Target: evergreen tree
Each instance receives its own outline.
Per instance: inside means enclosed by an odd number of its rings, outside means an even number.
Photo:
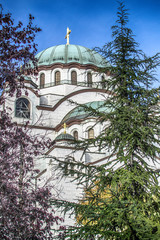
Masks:
[[[68,174],[73,174],[73,165],[75,165],[75,179],[81,187],[84,183],[84,197],[76,204],[61,201],[57,201],[57,206],[63,206],[65,212],[72,210],[76,217],[77,223],[76,225],[65,230],[63,238],[70,239],[124,239],[122,240],[160,239],[160,190],[158,181],[159,173],[158,167],[160,150],[159,137],[160,120],[159,115],[159,98],[157,93],[157,89],[152,88],[152,84],[156,80],[155,75],[156,67],[160,65],[160,57],[158,53],[152,57],[147,57],[139,48],[139,46],[135,40],[132,31],[128,26],[128,12],[125,8],[124,3],[120,1],[118,10],[116,24],[112,28],[112,33],[113,41],[107,44],[101,49],[97,49],[112,64],[102,71],[110,72],[110,78],[105,80],[106,90],[111,92],[110,96],[104,101],[104,107],[110,108],[110,112],[103,112],[84,106],[85,110],[92,115],[97,116],[97,121],[107,123],[105,130],[98,136],[94,139],[77,143],[81,147],[88,148],[95,145],[101,151],[105,151],[109,154],[107,162],[100,166],[85,165],[81,163],[72,162],[67,165]],[[59,168],[63,168],[63,162],[59,162]]]

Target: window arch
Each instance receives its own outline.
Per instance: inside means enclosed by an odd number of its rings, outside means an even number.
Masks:
[[[88,139],[93,139],[94,137],[94,130],[95,129],[91,128],[88,130]]]
[[[56,71],[55,74],[55,85],[59,85],[61,80],[60,71]]]
[[[40,78],[40,88],[44,88],[45,82],[45,74],[43,73],[41,73]]]
[[[92,76],[91,72],[88,72],[87,75],[87,85],[88,87],[92,87]]]
[[[28,99],[24,98],[19,98],[18,100],[17,98],[15,109],[15,116],[21,118],[25,118],[29,119],[30,117],[30,101],[29,103]]]
[[[74,131],[73,134],[75,140],[78,140],[78,131]]]
[[[76,71],[72,71],[71,74],[71,84],[76,85],[77,85],[77,72]]]

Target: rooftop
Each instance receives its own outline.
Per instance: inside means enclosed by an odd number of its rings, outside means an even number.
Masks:
[[[42,66],[51,65],[55,63],[61,63],[63,64],[74,63],[72,62],[77,63],[84,65],[90,64],[94,65],[98,67],[104,67],[108,64],[104,58],[98,53],[93,50],[90,49],[82,46],[70,44],[68,45],[61,45],[53,46],[42,51],[36,55],[36,57],[38,60],[38,66]]]

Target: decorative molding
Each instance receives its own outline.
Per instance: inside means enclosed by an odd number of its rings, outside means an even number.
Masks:
[[[64,149],[68,149],[75,150],[75,147],[72,147],[64,146],[55,145],[53,146],[44,154],[47,155],[56,148]],[[81,147],[80,149],[76,149],[79,150],[83,150]]]
[[[36,125],[38,126],[34,125],[26,125],[28,126],[26,127],[33,129],[31,128],[40,129],[46,130],[55,131],[55,128],[51,127],[44,126],[40,126]],[[17,125],[22,127],[27,126],[24,124],[17,124]]]
[[[88,163],[88,165],[93,165],[101,162],[106,160],[110,158],[110,156],[106,156],[106,157],[100,159],[93,162]],[[113,154],[113,156],[116,156],[118,154]]]
[[[96,66],[91,64],[86,64],[86,65],[74,62],[70,62],[72,63],[64,63],[66,64],[60,63],[56,63],[49,65],[44,65],[38,66],[38,71],[47,70],[52,70],[56,68],[68,69],[73,68],[83,69],[88,70],[86,69],[91,69],[95,71],[99,71],[97,70],[101,69]],[[108,75],[107,71],[106,74]]]
[[[34,88],[38,88],[38,85],[31,80],[24,80],[23,82],[28,84],[28,83],[32,85]]]
[[[26,86],[24,87],[29,90],[33,93],[38,97],[40,97],[40,94],[39,96],[38,90],[34,90],[33,88]]]
[[[86,117],[82,119],[75,119],[77,120],[71,119],[73,120],[66,121],[67,125],[67,127],[71,127],[71,126],[76,124],[79,125],[84,121],[88,119],[95,119],[95,117]],[[62,123],[63,124],[62,122],[55,127],[55,131],[58,132],[62,129],[63,129]]]

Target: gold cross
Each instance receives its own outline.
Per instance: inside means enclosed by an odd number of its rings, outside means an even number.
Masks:
[[[71,31],[67,26],[67,33],[65,37],[66,40],[67,38],[67,44],[65,45],[69,45],[69,35],[71,32]]]
[[[64,130],[64,134],[66,134],[66,127],[67,127],[66,123],[63,124]]]

